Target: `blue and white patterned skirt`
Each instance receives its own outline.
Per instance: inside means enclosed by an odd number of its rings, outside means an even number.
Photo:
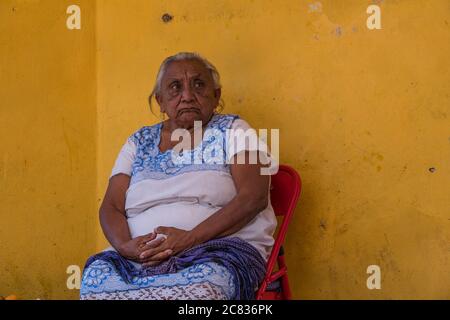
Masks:
[[[227,300],[233,297],[235,289],[234,277],[227,268],[215,262],[210,262],[198,263],[174,273],[156,275],[150,276],[134,277],[130,283],[125,282],[122,277],[113,265],[107,261],[98,259],[91,263],[83,272],[80,294],[81,300],[94,300],[99,299],[114,300],[118,299],[141,300],[164,300],[168,299],[199,300]]]

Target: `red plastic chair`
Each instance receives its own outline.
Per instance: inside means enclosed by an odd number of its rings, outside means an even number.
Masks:
[[[301,190],[301,180],[299,174],[292,168],[286,165],[280,165],[277,173],[271,177],[270,195],[272,206],[276,215],[283,217],[271,254],[267,263],[267,271],[264,279],[257,292],[256,297],[257,300],[291,300],[291,292],[288,279],[287,268],[285,261],[283,246],[288,226],[293,215]],[[278,270],[274,271],[275,263],[278,263]]]

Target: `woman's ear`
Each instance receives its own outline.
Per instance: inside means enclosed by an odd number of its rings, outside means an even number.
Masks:
[[[215,97],[217,100],[218,101],[220,100],[221,94],[221,88],[216,88],[218,89],[215,89],[214,93]]]
[[[160,95],[159,94],[155,94],[155,98],[160,107],[161,107],[161,112],[162,110],[162,99]]]

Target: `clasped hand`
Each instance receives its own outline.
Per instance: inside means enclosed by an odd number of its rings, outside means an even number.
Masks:
[[[130,260],[132,260],[142,264],[142,268],[159,264],[170,257],[194,246],[195,240],[191,232],[177,228],[160,226],[151,233],[137,237],[123,244],[118,250],[121,255]],[[162,234],[166,236],[156,239],[158,234]]]

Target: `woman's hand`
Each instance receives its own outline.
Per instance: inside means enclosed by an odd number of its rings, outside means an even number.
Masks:
[[[124,243],[118,248],[118,252],[127,259],[132,260],[139,263],[143,263],[145,261],[139,257],[144,252],[157,247],[162,244],[166,239],[163,237],[159,239],[155,240],[157,233],[149,233],[149,234],[137,237],[128,241]]]
[[[194,246],[195,244],[195,239],[190,231],[188,231],[172,227],[165,227],[161,226],[155,229],[155,233],[160,234],[164,234],[168,238],[160,244],[141,253],[140,259],[144,261],[142,266],[144,267],[156,265],[160,263],[168,258]]]

